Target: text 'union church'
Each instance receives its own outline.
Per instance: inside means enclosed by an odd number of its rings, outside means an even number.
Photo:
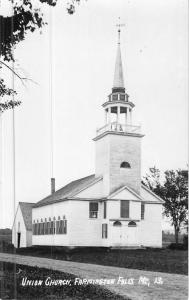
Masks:
[[[52,194],[36,203],[19,202],[15,216],[13,226],[12,242],[17,247],[27,247],[33,245],[44,245],[77,247],[81,246],[108,247],[140,247],[144,246],[153,247],[162,247],[162,208],[163,200],[154,194],[141,183],[141,141],[143,136],[140,131],[140,126],[134,126],[132,123],[132,114],[134,105],[130,100],[124,86],[124,80],[120,44],[120,29],[119,29],[116,61],[113,85],[112,91],[107,100],[102,106],[105,113],[105,124],[98,130],[94,139],[96,155],[95,158],[95,174],[73,181],[55,192],[54,185],[54,181],[52,181]]]

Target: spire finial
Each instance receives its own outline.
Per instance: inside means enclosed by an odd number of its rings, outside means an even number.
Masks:
[[[124,26],[125,26],[125,24],[121,24],[120,21],[120,16],[119,19],[119,23],[115,25],[118,27],[118,39],[117,52],[115,68],[114,77],[113,88],[119,88],[124,89],[124,83],[122,61],[121,56],[120,41],[120,37],[121,27]]]
[[[120,44],[120,39],[121,27],[125,26],[125,24],[121,24],[120,21],[120,17],[118,18],[119,22],[119,23],[115,25],[118,27],[118,44]]]

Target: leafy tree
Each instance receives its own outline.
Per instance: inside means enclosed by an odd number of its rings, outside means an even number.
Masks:
[[[174,226],[175,234],[175,242],[178,243],[178,236],[182,225],[186,224],[187,220],[188,202],[188,172],[184,170],[169,170],[165,171],[164,176],[165,174],[164,182],[160,183],[160,171],[154,167],[150,169],[150,173],[144,177],[143,183],[159,196],[165,201],[164,206],[164,214],[171,219],[172,225]]]
[[[0,15],[0,72],[2,67],[2,66],[6,67],[16,75],[22,82],[28,80],[28,78],[23,78],[12,69],[6,62],[15,61],[13,49],[17,44],[25,39],[26,35],[30,32],[34,32],[38,29],[42,29],[43,26],[47,24],[44,20],[42,9],[42,4],[46,4],[50,6],[56,6],[58,0],[38,0],[38,5],[36,5],[36,1],[30,0],[9,0],[12,4],[12,16],[7,17]],[[0,112],[18,105],[22,102],[17,99],[15,100],[11,100],[8,98],[14,95],[16,98],[17,94],[16,91],[7,87],[3,79],[1,79],[0,84],[0,95],[1,99],[5,98],[4,103],[0,102]],[[75,11],[75,5],[80,3],[80,0],[68,0],[67,11],[69,14],[73,14]]]

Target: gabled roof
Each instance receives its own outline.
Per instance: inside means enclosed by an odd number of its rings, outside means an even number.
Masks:
[[[156,198],[159,202],[164,203],[165,201],[153,192],[143,184],[141,184],[141,187],[149,193]]]
[[[35,203],[19,202],[19,204],[23,217],[26,228],[26,230],[32,230],[32,207],[33,207]]]
[[[132,194],[139,199],[139,200],[144,201],[144,200],[140,195],[130,188],[128,186],[124,185],[125,186],[120,187],[108,196],[108,199],[110,199],[118,194],[123,190],[125,189],[127,190]]]
[[[101,179],[101,177],[96,178],[94,174],[89,176],[73,181],[62,188],[58,190],[54,193],[41,200],[34,205],[34,207],[38,207],[47,205],[62,201],[74,196],[81,191],[91,185],[95,183]]]
[[[125,189],[127,190],[141,201],[143,201],[147,203],[147,202],[150,203],[161,203],[163,204],[164,202],[165,201],[158,196],[145,186],[146,185],[141,184],[141,188],[142,188],[147,192],[154,197],[156,201],[152,201],[148,200],[143,196],[142,196],[137,193],[132,189],[126,185],[123,186],[114,191],[113,193],[108,196],[108,199],[110,199],[114,197],[118,194],[123,190]]]

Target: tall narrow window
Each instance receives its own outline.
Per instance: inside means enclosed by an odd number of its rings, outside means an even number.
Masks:
[[[55,222],[51,221],[50,224],[50,234],[53,234],[53,223]]]
[[[64,220],[60,220],[56,221],[56,234],[67,234],[67,221],[65,218]]]
[[[106,219],[107,213],[107,202],[104,202],[104,219]]]
[[[121,210],[120,214],[121,218],[129,218],[129,200],[121,200],[121,205],[120,209],[121,207],[120,211]]]
[[[37,219],[37,223],[36,226],[37,224],[36,229],[36,235],[39,235],[39,224]]]
[[[47,222],[47,233],[49,236],[50,232],[50,222]]]
[[[42,226],[42,235],[46,234],[45,233],[45,223],[43,221]]]
[[[45,217],[44,230],[44,234],[47,235],[48,233],[48,226],[47,219]]]
[[[98,216],[98,203],[96,202],[90,202],[89,205],[89,218],[97,218]]]
[[[107,238],[108,236],[108,225],[106,224],[102,224],[102,238]]]
[[[34,223],[32,225],[32,234],[35,235],[35,220]]]
[[[56,222],[56,234],[60,234],[61,233],[60,230],[60,220],[59,220],[57,221]]]
[[[145,204],[143,203],[141,203],[141,220],[144,220],[145,208]]]
[[[67,234],[67,220],[62,221],[64,222],[63,233],[63,234]]]

